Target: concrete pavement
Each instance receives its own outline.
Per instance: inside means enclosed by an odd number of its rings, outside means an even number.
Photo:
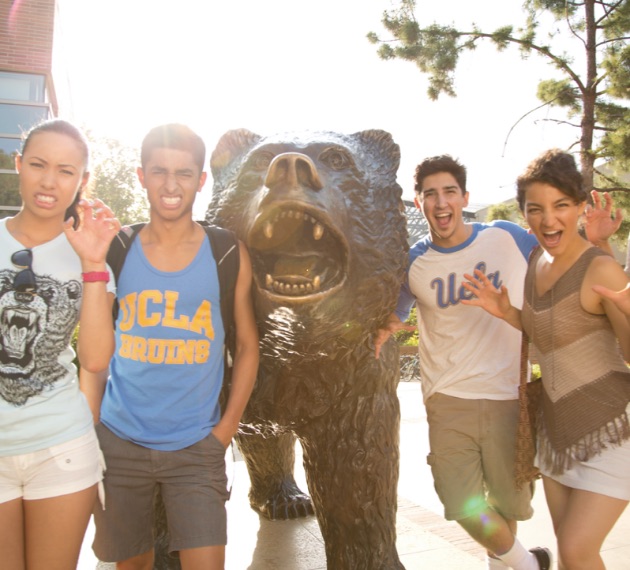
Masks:
[[[400,557],[407,570],[484,570],[485,552],[456,524],[442,519],[442,507],[434,491],[430,469],[426,463],[428,444],[426,417],[419,382],[401,382],[398,391],[401,407],[401,465],[398,491],[397,544]],[[268,521],[261,518],[249,508],[247,496],[249,481],[244,462],[237,458],[233,466],[234,475],[232,497],[228,503],[228,532],[229,542],[226,553],[226,570],[326,570],[326,563],[323,543],[315,517],[289,521]],[[531,520],[519,525],[519,537],[526,547],[547,546],[556,554],[554,534],[540,484],[534,498],[535,515]],[[603,557],[608,570],[630,570],[630,508],[626,510],[604,544]],[[90,547],[94,529],[90,525],[84,544],[78,570],[95,570],[97,564]],[[296,478],[303,490],[307,490],[301,463],[301,451],[298,444],[296,467]],[[99,570],[110,570],[110,565],[100,565]]]

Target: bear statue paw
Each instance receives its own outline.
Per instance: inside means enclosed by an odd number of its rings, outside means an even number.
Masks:
[[[250,501],[253,509],[263,516],[271,520],[284,520],[308,517],[314,514],[311,498],[300,490],[294,483],[287,483],[285,482],[277,491],[269,494],[264,498],[257,500],[250,495]]]

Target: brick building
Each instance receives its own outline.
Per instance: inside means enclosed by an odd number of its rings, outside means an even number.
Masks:
[[[12,214],[19,208],[20,201],[17,189],[17,177],[14,170],[14,156],[20,147],[22,134],[39,121],[59,115],[60,96],[67,81],[58,61],[53,39],[58,35],[58,4],[56,0],[0,0],[0,217]],[[64,102],[69,105],[69,96]]]

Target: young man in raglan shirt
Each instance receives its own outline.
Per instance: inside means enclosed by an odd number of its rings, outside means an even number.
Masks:
[[[518,393],[521,333],[503,322],[459,302],[470,295],[462,286],[463,275],[477,269],[483,271],[496,287],[507,286],[514,301],[522,297],[528,255],[537,243],[535,237],[516,224],[504,221],[465,224],[462,211],[468,204],[465,167],[448,155],[428,158],[417,166],[415,174],[415,204],[422,210],[431,232],[411,247],[407,281],[402,288],[397,310],[375,337],[376,356],[391,334],[401,329],[414,330],[404,323],[414,302],[418,309],[419,347],[422,387],[429,428],[430,450],[427,460],[431,467],[436,490],[445,509],[445,519],[456,521],[488,551],[488,569],[511,568],[515,570],[548,570],[551,566],[551,552],[539,547],[526,550],[516,537],[517,521],[532,518],[531,488],[518,490],[514,483],[514,446],[518,415]],[[596,228],[606,233],[602,243],[615,231],[620,219],[611,220],[609,199],[604,212],[598,200],[596,213],[591,212],[591,238]]]
[[[105,478],[105,510],[96,507],[94,552],[100,560],[116,562],[119,570],[153,569],[153,494],[159,486],[166,511],[171,551],[178,551],[183,569],[223,569],[225,553],[227,481],[224,454],[235,433],[254,384],[258,363],[258,338],[250,293],[252,277],[251,264],[245,246],[239,242],[240,266],[235,288],[234,305],[236,344],[229,397],[222,416],[218,405],[224,369],[224,334],[217,267],[206,232],[192,217],[193,201],[205,183],[205,145],[199,136],[183,125],[172,124],[153,128],[143,140],[138,177],[147,194],[150,206],[150,221],[143,227],[129,249],[116,288],[120,308],[116,324],[116,348],[104,394],[97,431],[107,466]]]

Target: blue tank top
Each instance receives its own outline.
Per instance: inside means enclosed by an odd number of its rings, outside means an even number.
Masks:
[[[217,269],[208,240],[204,239],[196,256],[189,266],[178,272],[165,272],[155,269],[145,256],[138,238],[129,251],[117,285],[117,293],[120,309],[116,324],[116,350],[110,366],[110,373],[101,410],[101,422],[120,437],[149,448],[168,451],[182,449],[202,440],[219,420],[220,412],[218,401],[223,379],[223,355],[224,333],[220,308],[220,294]]]

